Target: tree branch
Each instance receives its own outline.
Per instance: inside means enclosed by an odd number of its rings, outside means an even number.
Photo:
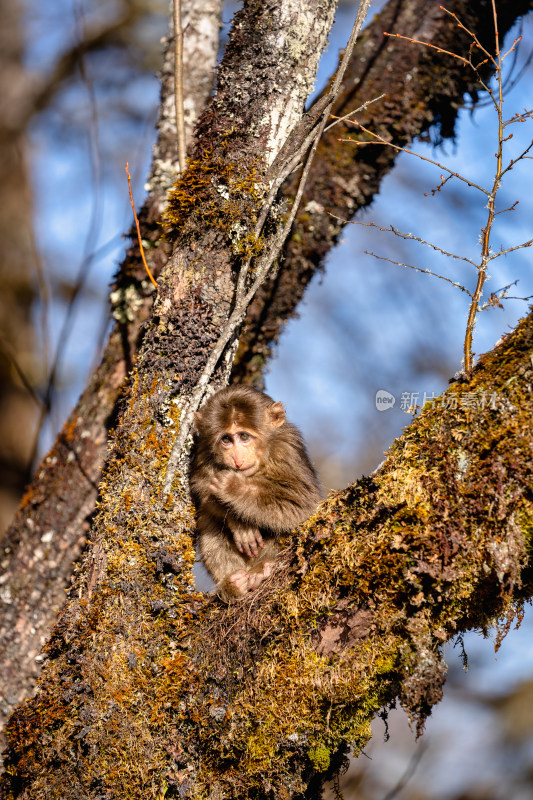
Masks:
[[[194,598],[187,586],[191,555],[180,538],[149,539],[154,522],[124,538],[124,494],[106,519],[121,524],[120,541],[113,546],[113,535],[95,542],[89,615],[75,599],[85,591],[79,582],[48,647],[48,664],[40,695],[18,711],[11,722],[9,761],[14,796],[51,798],[58,785],[65,786],[65,800],[106,792],[112,779],[116,798],[155,796],[165,792],[184,797],[238,797],[242,800],[320,796],[322,782],[337,771],[349,746],[358,754],[370,737],[371,718],[398,697],[419,730],[441,696],[445,673],[443,642],[469,628],[486,628],[500,617],[502,636],[531,588],[524,572],[533,511],[530,477],[533,466],[531,420],[533,409],[533,313],[491,353],[481,359],[469,382],[457,382],[435,403],[430,403],[392,447],[378,473],[330,496],[294,536],[287,537],[285,556],[272,577],[235,607]],[[122,451],[121,472],[135,465],[130,451]],[[111,776],[102,768],[109,752],[115,754]],[[73,748],[57,749],[57,739]],[[127,563],[127,581],[120,577]]]
[[[387,4],[362,33],[343,84],[345,90],[333,108],[333,115],[338,118],[383,93],[385,97],[368,108],[361,121],[390,137],[394,145],[407,146],[418,136],[432,130],[444,138],[453,136],[456,117],[466,95],[477,93],[471,74],[452,59],[399,40],[384,39],[383,31],[391,31],[422,38],[448,50],[468,51],[470,41],[466,35],[461,41],[454,23],[437,4],[429,10],[425,0],[396,0]],[[263,386],[263,367],[270,357],[287,320],[291,318],[314,274],[323,269],[325,259],[342,234],[344,222],[333,223],[327,212],[347,220],[370,203],[379,189],[381,181],[394,165],[396,154],[377,146],[350,152],[350,146],[338,141],[349,134],[350,126],[335,125],[322,139],[286,252],[282,270],[260,290],[249,311],[245,331],[240,341],[231,381]],[[490,48],[493,44],[493,23],[484,3],[454,0],[446,6],[459,16],[468,28],[476,32],[480,42]],[[532,0],[522,0],[518,3],[498,2],[500,36],[504,35],[518,17],[533,8]],[[289,198],[294,192],[295,178],[283,188],[283,198]]]

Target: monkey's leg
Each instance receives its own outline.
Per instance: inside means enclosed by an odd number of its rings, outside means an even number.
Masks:
[[[245,594],[249,589],[248,583],[249,575],[248,570],[250,561],[240,554],[228,535],[218,527],[210,526],[208,530],[203,530],[199,535],[198,540],[199,548],[204,564],[217,586],[217,590],[223,600],[228,602]]]
[[[254,589],[258,587],[260,583],[272,574],[273,568],[279,552],[279,546],[274,538],[264,538],[264,546],[258,558],[248,563],[251,565],[249,571],[249,589]]]

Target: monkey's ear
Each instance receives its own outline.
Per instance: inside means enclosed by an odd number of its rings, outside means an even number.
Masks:
[[[277,401],[270,406],[267,410],[267,414],[271,425],[276,428],[284,424],[285,420],[285,415],[283,407],[281,402]]]
[[[195,411],[193,417],[194,415],[194,421],[196,429],[198,429],[199,425],[200,424],[202,420],[202,416],[201,412],[197,411]]]

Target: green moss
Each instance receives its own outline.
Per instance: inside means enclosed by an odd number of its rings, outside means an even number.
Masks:
[[[168,235],[172,238],[187,232],[194,238],[194,231],[219,230],[231,244],[232,251],[246,259],[256,256],[263,249],[263,239],[255,234],[258,213],[265,189],[263,160],[256,156],[249,159],[235,151],[235,144],[231,134],[225,137],[217,151],[206,150],[200,158],[189,163],[186,171],[178,180],[170,192],[164,222],[169,228]]]
[[[524,532],[526,548],[530,555],[533,551],[533,506],[529,503],[524,503],[520,509],[517,515],[518,522],[522,531]]]
[[[329,769],[331,757],[330,751],[323,745],[319,745],[308,750],[308,757],[314,768],[319,772],[325,772]]]

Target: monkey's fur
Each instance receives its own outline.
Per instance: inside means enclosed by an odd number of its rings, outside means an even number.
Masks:
[[[197,442],[190,473],[191,490],[197,510],[197,524],[199,548],[204,563],[216,584],[218,592],[224,600],[230,601],[254,588],[270,574],[278,549],[276,535],[290,530],[311,515],[320,500],[317,476],[310,462],[301,434],[295,426],[286,421],[281,403],[276,403],[268,396],[248,386],[233,386],[221,390],[211,397],[196,415]]]

